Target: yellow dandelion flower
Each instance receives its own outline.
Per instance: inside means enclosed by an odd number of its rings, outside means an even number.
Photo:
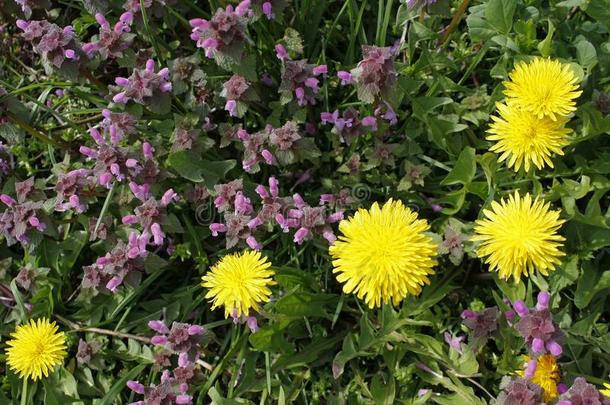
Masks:
[[[248,315],[250,309],[259,311],[259,304],[268,302],[271,294],[270,286],[276,284],[272,279],[274,272],[270,269],[271,263],[267,261],[267,257],[256,251],[243,251],[245,252],[232,254],[225,256],[208,271],[202,278],[202,286],[209,290],[205,297],[210,300],[213,309],[224,305],[225,316],[234,315],[238,317],[242,315]]]
[[[437,247],[432,238],[424,233],[430,228],[426,220],[418,219],[418,215],[400,202],[390,199],[381,208],[375,202],[369,210],[359,209],[354,216],[340,222],[339,230],[342,234],[328,250],[333,259],[334,273],[338,273],[337,280],[344,284],[343,291],[348,294],[353,292],[371,308],[379,307],[383,303],[391,301],[396,305],[408,295],[419,295],[424,284],[429,284],[428,275],[434,274],[432,267],[437,264],[434,258],[437,253]]]
[[[7,342],[8,347],[6,350],[7,362],[11,369],[17,373],[21,378],[30,378],[33,380],[37,380],[43,377],[47,377],[54,367],[62,363],[66,355],[65,337],[63,332],[58,332],[58,328],[54,322],[50,323],[48,319],[43,318],[36,321],[32,320],[28,323],[17,326],[16,331],[11,334],[12,339]]]
[[[603,384],[605,388],[605,389],[600,390],[600,393],[605,396],[608,397],[610,397],[610,383],[605,383]]]
[[[546,354],[537,358],[536,370],[531,378],[531,382],[542,388],[543,392],[543,400],[547,403],[553,403],[558,398],[559,394],[557,388],[561,378],[561,371],[555,357],[550,354]],[[524,360],[524,369],[517,372],[522,378],[525,374],[525,368],[527,368],[527,364],[530,360],[530,356],[523,356]]]
[[[568,120],[564,117],[553,120],[546,116],[540,118],[530,111],[523,110],[517,107],[498,103],[497,108],[500,116],[492,116],[493,122],[489,129],[487,139],[496,142],[489,150],[500,154],[499,162],[506,160],[508,167],[518,171],[522,165],[527,173],[533,164],[540,170],[546,164],[553,168],[553,163],[550,157],[553,153],[563,155],[562,147],[568,144],[568,134],[572,131],[564,126]]]
[[[556,233],[564,221],[559,218],[560,211],[550,210],[550,204],[538,199],[533,200],[529,193],[522,198],[517,191],[507,199],[499,202],[492,202],[491,210],[485,209],[483,213],[486,219],[477,220],[475,224],[475,234],[471,240],[482,242],[477,251],[477,255],[490,265],[490,271],[498,271],[501,279],[507,280],[512,276],[515,282],[519,281],[522,274],[527,276],[535,270],[546,276],[561,262],[559,258],[565,255],[560,249],[565,238]]]
[[[540,118],[547,116],[553,120],[557,120],[557,115],[564,116],[576,110],[575,100],[583,92],[578,90],[577,78],[567,64],[563,64],[556,60],[546,59],[537,57],[528,63],[524,62],[517,63],[514,69],[509,75],[510,81],[504,82],[505,89],[504,93],[508,99],[508,103],[516,105],[520,108],[531,112]]]

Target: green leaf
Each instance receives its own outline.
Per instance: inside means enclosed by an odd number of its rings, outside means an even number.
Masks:
[[[442,180],[441,185],[461,184],[466,185],[470,184],[476,173],[476,156],[475,149],[471,147],[466,147],[460,154],[451,172]]]
[[[169,155],[168,160],[168,165],[174,169],[185,179],[195,182],[205,182],[208,187],[211,188],[227,175],[225,174],[236,165],[236,160],[212,161],[203,161],[201,157],[190,151],[180,151]]]
[[[333,294],[313,293],[297,290],[295,292],[285,295],[276,302],[273,307],[277,313],[295,317],[326,317],[330,319],[328,311],[330,307],[335,308],[338,297]]]
[[[212,399],[211,405],[242,405],[248,402],[244,401],[245,400],[229,399],[225,398],[215,387],[211,387],[208,392],[208,396]]]
[[[508,34],[511,30],[517,3],[517,0],[489,0],[485,5],[485,17],[488,23],[500,33],[504,34]]]
[[[605,24],[610,29],[610,0],[591,0],[585,10],[588,15],[596,20]]]
[[[580,39],[576,44],[577,58],[579,63],[585,70],[590,71],[598,62],[597,54],[595,46],[581,36]]]
[[[555,26],[549,18],[548,23],[547,35],[544,40],[539,43],[537,47],[543,57],[548,57],[551,53],[551,48],[553,40],[553,36],[555,32]]]
[[[121,378],[117,379],[113,386],[110,388],[106,394],[96,405],[112,405],[119,396],[120,392],[125,389],[125,386],[128,380],[131,380],[135,378],[149,365],[147,364],[141,364],[136,366],[123,375]]]
[[[395,382],[393,377],[391,376],[376,374],[373,378],[370,390],[375,404],[384,405],[389,405],[394,404],[395,396]]]
[[[574,297],[574,304],[580,309],[587,307],[596,294],[606,289],[610,288],[610,271],[604,271],[601,275],[593,268],[589,265],[583,265],[583,273],[579,280]]]

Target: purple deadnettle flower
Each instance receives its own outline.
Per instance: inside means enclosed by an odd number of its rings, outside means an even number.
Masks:
[[[390,91],[396,79],[397,74],[395,69],[393,60],[395,55],[389,47],[382,48],[374,46],[362,45],[363,58],[356,68],[352,69],[351,74],[357,87],[359,100],[372,104],[376,99],[383,98],[384,94]]]
[[[120,138],[110,130],[110,136],[106,132],[103,136],[97,128],[90,128],[89,133],[97,145],[96,149],[85,146],[80,146],[79,151],[89,159],[95,160],[96,164],[92,171],[93,176],[102,187],[110,188],[114,180],[121,182],[125,180],[134,180],[137,176],[148,177],[152,174],[154,178],[158,171],[152,160],[147,159],[143,164],[132,156],[127,149],[117,146],[117,143]],[[109,137],[109,142],[105,139]]]
[[[339,71],[337,72],[337,76],[341,81],[341,85],[345,85],[344,86],[352,83],[352,75],[350,72],[344,71]]]
[[[90,178],[91,171],[86,169],[77,169],[64,174],[60,174],[54,189],[57,194],[55,208],[56,211],[61,212],[72,210],[78,213],[82,213],[87,209],[86,200],[83,194],[92,191],[94,185]]]
[[[610,405],[610,398],[602,395],[594,385],[590,384],[582,377],[577,377],[571,387],[559,397],[560,402],[567,403],[571,405]]]
[[[168,68],[164,68],[155,73],[155,64],[154,60],[150,59],[146,62],[146,69],[135,69],[129,78],[118,77],[114,80],[118,86],[122,87],[122,91],[118,92],[113,98],[114,103],[126,104],[130,99],[137,103],[145,105],[149,104],[153,98],[161,93],[166,93],[171,92],[172,86],[170,79],[170,73]]]
[[[465,310],[462,314],[463,322],[471,331],[470,336],[474,345],[477,346],[484,344],[489,338],[497,335],[499,326],[498,321],[499,315],[499,311],[497,307],[489,307],[480,312],[476,312],[469,310]]]
[[[542,388],[524,379],[515,377],[513,378],[505,378],[500,386],[502,390],[495,402],[499,405],[546,405],[542,398]]]
[[[224,10],[219,8],[209,21],[204,19],[198,18],[190,20],[190,24],[192,28],[191,39],[197,42],[197,48],[204,48],[207,58],[215,58],[217,62],[221,63],[223,59],[228,59],[234,63],[239,63],[243,54],[246,37],[245,35],[246,21],[241,9],[238,14],[230,4]]]
[[[282,94],[283,99],[288,100],[296,99],[299,106],[316,105],[316,97],[319,92],[319,81],[318,76],[326,75],[327,69],[326,65],[321,65],[317,66],[309,63],[305,60],[292,61],[283,59],[284,63],[282,69],[282,81],[279,89]],[[278,51],[278,58],[285,56]]]
[[[133,231],[129,236],[127,244],[119,240],[113,249],[104,256],[98,258],[94,264],[84,267],[84,276],[82,282],[82,288],[96,290],[103,287],[114,293],[123,282],[127,280],[134,285],[139,283],[140,275],[144,268],[142,259],[146,257],[148,253],[145,248],[149,243],[151,235],[146,233],[139,234]]]
[[[243,102],[247,101],[247,94],[250,84],[241,76],[237,75],[233,75],[228,81],[223,84],[223,89],[220,94],[220,96],[225,98],[226,100],[225,110],[228,111],[231,116],[238,117],[242,117],[246,110],[246,104]]]
[[[339,222],[343,217],[343,211],[338,211],[332,214],[327,215],[325,206],[312,207],[304,201],[302,197],[298,194],[294,194],[292,198],[292,206],[297,207],[287,211],[286,215],[280,214],[276,214],[276,221],[286,233],[291,229],[295,229],[293,241],[299,245],[317,235],[321,235],[330,245],[337,239],[330,225]]]
[[[74,38],[76,38],[73,27],[69,26],[62,28],[45,20],[35,21],[31,21],[17,20],[16,24],[23,32],[22,37],[33,44],[34,51],[40,55],[45,63],[53,66],[60,69],[65,60],[75,61],[79,59],[78,48]]]
[[[46,228],[46,224],[42,219],[42,215],[43,201],[32,201],[28,199],[28,195],[33,189],[34,179],[32,178],[22,182],[15,183],[15,187],[17,196],[17,200],[6,194],[1,194],[0,199],[1,205],[7,206],[0,214],[0,232],[6,239],[7,245],[11,246],[18,241],[24,246],[28,244],[31,236],[37,232],[43,232]]]
[[[165,239],[165,235],[160,224],[166,223],[166,208],[170,203],[178,198],[176,193],[171,189],[167,190],[159,202],[153,197],[144,199],[147,195],[141,195],[136,184],[132,187],[137,189],[138,193],[133,194],[142,201],[142,204],[134,209],[134,214],[125,216],[122,219],[123,224],[129,225],[138,224],[142,227],[142,233],[152,235],[154,245],[163,245]]]
[[[128,113],[113,112],[107,109],[101,110],[104,118],[100,126],[109,133],[110,143],[114,145],[118,144],[120,140],[129,135],[137,133],[136,123],[136,119]]]
[[[370,128],[366,128],[365,123],[359,119],[359,112],[351,107],[347,109],[340,115],[338,109],[332,113],[328,112],[321,113],[321,120],[322,124],[333,124],[334,126],[332,132],[338,135],[342,141],[349,145],[356,138],[362,134],[370,131]],[[370,120],[367,124],[371,124]]]
[[[532,353],[538,355],[544,354],[548,352],[555,356],[560,356],[562,352],[562,347],[558,342],[563,335],[557,324],[553,320],[549,307],[550,295],[546,292],[539,292],[537,304],[534,308],[527,308],[522,301],[517,301],[513,304],[516,313],[522,318],[516,323],[515,327],[530,348]]]
[[[97,40],[83,45],[82,50],[90,59],[95,53],[99,53],[103,60],[110,58],[114,59],[122,57],[125,50],[130,47],[135,35],[130,33],[133,20],[133,12],[125,12],[120,17],[118,22],[112,27],[103,15],[98,13],[94,16],[100,26],[99,33]]]

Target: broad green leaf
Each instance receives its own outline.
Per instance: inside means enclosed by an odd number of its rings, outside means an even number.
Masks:
[[[441,185],[446,185],[459,184],[468,185],[474,177],[476,172],[476,154],[474,148],[466,147],[460,154],[451,172],[442,180]]]
[[[168,160],[168,164],[178,172],[183,177],[188,180],[195,182],[205,182],[210,189],[221,180],[222,180],[228,171],[235,167],[236,160],[212,161],[204,160],[199,156],[189,151],[181,151],[169,155]]]
[[[508,34],[512,28],[513,20],[516,8],[517,2],[516,0],[490,0],[485,3],[485,17],[489,24],[500,33],[504,34]]]
[[[384,405],[389,405],[394,404],[396,387],[395,386],[395,382],[393,376],[388,376],[384,374],[376,374],[373,378],[370,390],[375,404]]]

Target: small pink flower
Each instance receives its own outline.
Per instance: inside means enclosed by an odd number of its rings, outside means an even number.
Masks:
[[[285,48],[282,44],[279,44],[275,45],[276,54],[277,58],[283,61],[287,60],[291,59],[290,58]]]

